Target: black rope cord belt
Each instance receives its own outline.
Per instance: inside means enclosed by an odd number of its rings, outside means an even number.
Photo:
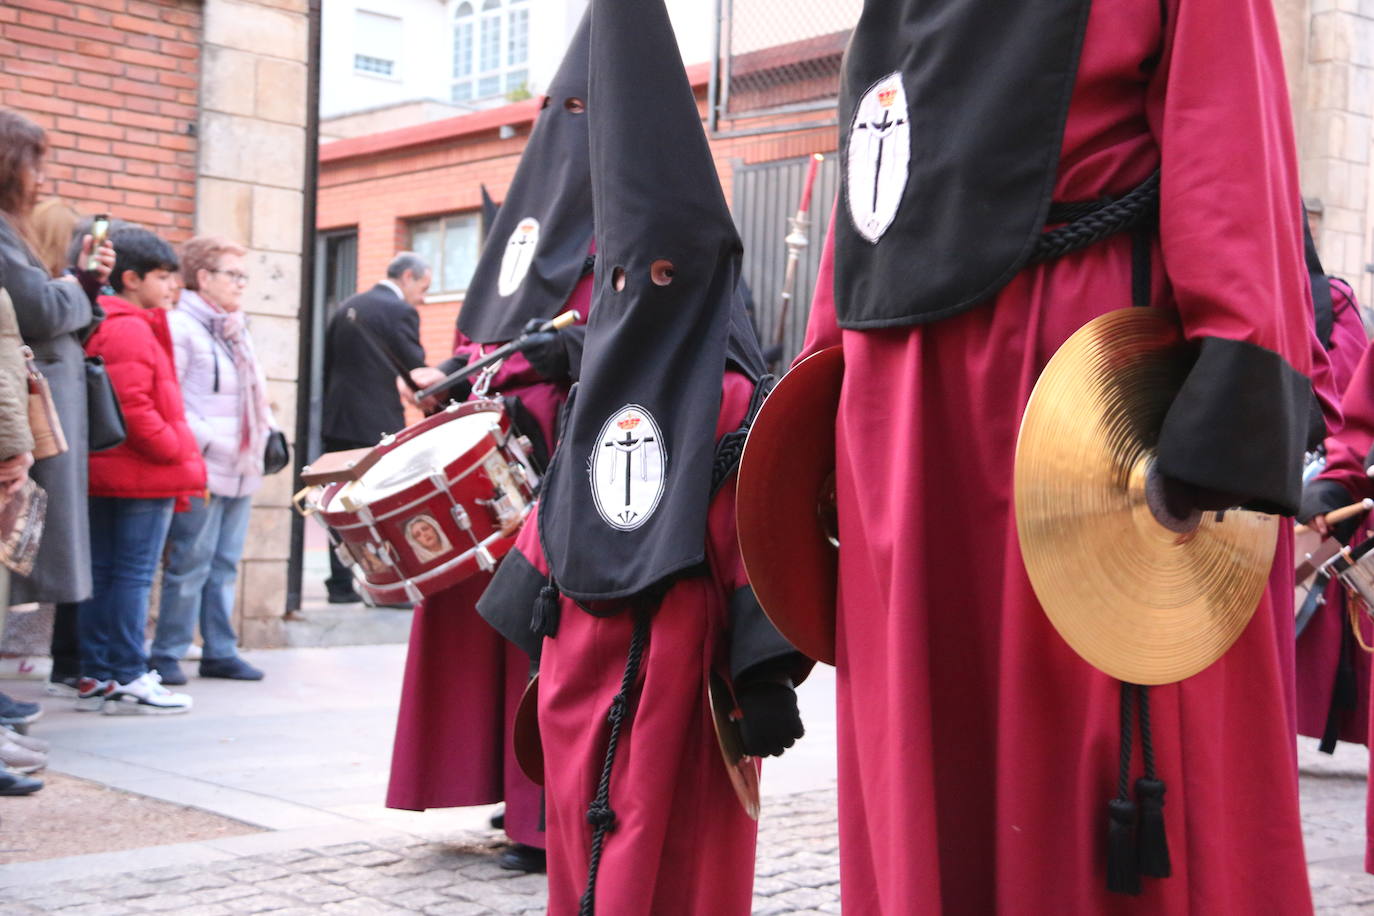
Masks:
[[[580,900],[579,916],[593,916],[595,909],[595,887],[606,835],[614,824],[616,816],[609,802],[611,775],[622,725],[627,716],[631,691],[637,678],[648,634],[651,611],[648,607],[634,610],[636,617],[630,646],[619,692],[613,697],[607,718],[610,725],[606,754],[596,794],[587,811],[587,819],[593,828],[586,889]]]
[[[1161,174],[1157,170],[1138,186],[1119,198],[1095,201],[1052,203],[1047,218],[1047,224],[1066,223],[1044,234],[1037,241],[1028,263],[1039,263],[1057,258],[1111,236],[1153,222],[1158,212]]]

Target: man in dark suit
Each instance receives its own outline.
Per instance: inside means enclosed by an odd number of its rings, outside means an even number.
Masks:
[[[422,304],[431,282],[431,269],[424,259],[414,253],[402,252],[389,264],[385,278],[370,289],[357,294],[342,303],[328,325],[325,344],[325,390],[322,435],[326,452],[374,446],[382,436],[399,431],[405,424],[403,407],[396,387],[397,363],[412,371],[425,366],[425,355],[419,339],[419,318],[416,306]],[[330,603],[360,602],[349,572],[330,551],[331,575],[326,581]]]

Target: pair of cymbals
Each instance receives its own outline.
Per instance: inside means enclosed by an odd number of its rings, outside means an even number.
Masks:
[[[1168,483],[1156,470],[1156,446],[1164,418],[1196,356],[1172,315],[1155,308],[1131,308],[1100,315],[1069,338],[1047,365],[1026,406],[1015,457],[1015,515],[1022,557],[1035,594],[1056,630],[1083,659],[1113,677],[1133,683],[1160,684],[1188,678],[1218,659],[1244,630],[1261,598],[1274,556],[1279,524],[1275,517],[1237,509],[1173,518],[1164,497]],[[833,520],[827,520],[826,495],[833,501],[834,421],[844,374],[842,354],[835,347],[800,362],[776,387],[754,422],[738,471],[737,522],[746,571],[765,612],[783,635],[812,658],[833,663],[837,569]]]

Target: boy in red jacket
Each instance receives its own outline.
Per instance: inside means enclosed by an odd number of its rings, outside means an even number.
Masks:
[[[110,714],[186,712],[193,703],[189,696],[167,690],[147,665],[143,647],[149,592],[176,504],[206,489],[206,470],[200,451],[185,419],[165,309],[171,305],[172,275],[179,265],[171,246],[149,231],[124,228],[111,234],[117,258],[110,282],[118,295],[99,298],[107,317],[85,344],[87,355],[103,357],[126,419],[127,440],[117,447],[90,455],[89,510],[92,544],[93,596],[77,608],[83,677],[78,685],[77,708]]]

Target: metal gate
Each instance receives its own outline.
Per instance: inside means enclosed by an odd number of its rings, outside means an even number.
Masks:
[[[778,367],[785,369],[799,350],[804,338],[822,246],[838,184],[837,160],[832,154],[819,164],[809,215],[808,242],[799,260],[792,306],[780,327],[781,295],[787,257],[785,238],[789,230],[789,220],[798,208],[810,157],[737,167],[734,173],[734,217],[744,244],[743,272],[754,296],[756,321],[765,350],[781,338],[783,353]]]

